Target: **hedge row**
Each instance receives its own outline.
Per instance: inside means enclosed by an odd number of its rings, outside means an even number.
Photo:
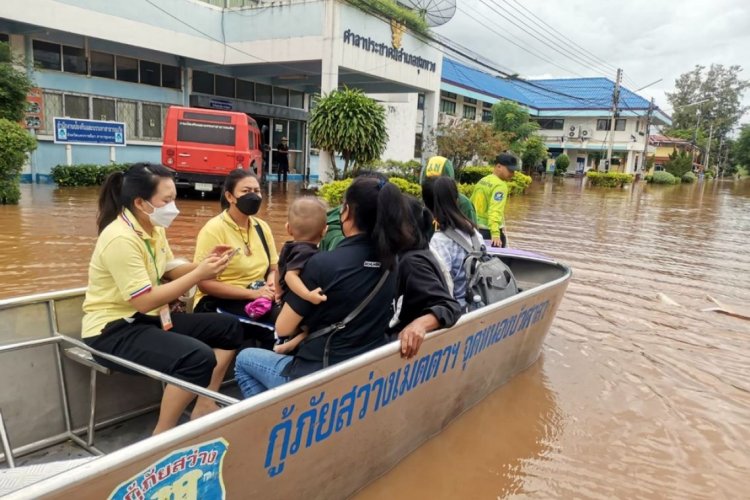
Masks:
[[[587,172],[586,176],[589,182],[592,186],[613,188],[616,187],[621,187],[628,183],[632,183],[634,176],[631,174],[616,172],[600,172],[591,170]]]
[[[108,165],[82,164],[70,166],[66,165],[58,165],[52,168],[51,173],[52,179],[60,186],[70,187],[73,186],[92,186],[101,185],[106,177],[111,173],[117,171],[124,171],[131,165],[127,164],[118,164],[114,163]]]

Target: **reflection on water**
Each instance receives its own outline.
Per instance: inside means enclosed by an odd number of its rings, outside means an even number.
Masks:
[[[535,184],[526,196],[511,199],[508,214],[511,245],[555,256],[573,267],[575,274],[545,345],[542,361],[508,383],[360,494],[361,498],[633,497],[714,498],[746,497],[750,487],[750,346],[750,322],[703,311],[707,294],[739,304],[750,303],[750,182],[713,182],[667,187],[639,185],[623,190],[588,189],[573,180]],[[4,278],[0,298],[85,285],[87,264],[95,239],[96,190],[23,186],[23,203],[18,207],[0,207],[0,272]],[[195,237],[203,222],[218,212],[217,200],[179,200],[181,215],[168,232],[176,255],[191,256]],[[278,245],[283,242],[287,202],[298,192],[290,185],[289,191],[268,192],[260,216],[271,224]],[[656,298],[661,292],[682,305],[666,305]]]

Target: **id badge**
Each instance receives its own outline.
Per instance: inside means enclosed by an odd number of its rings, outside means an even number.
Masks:
[[[159,311],[162,329],[166,331],[171,330],[173,326],[171,318],[170,310],[168,305],[164,305]]]

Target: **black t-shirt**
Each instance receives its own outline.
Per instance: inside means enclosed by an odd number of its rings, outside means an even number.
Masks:
[[[287,241],[284,245],[279,256],[278,267],[279,265],[279,283],[282,295],[282,300],[285,300],[286,295],[289,290],[285,280],[286,271],[303,270],[308,262],[318,251],[318,245],[309,242]]]
[[[303,322],[312,333],[342,320],[367,297],[377,284],[384,272],[377,258],[375,248],[367,235],[358,235],[344,239],[333,251],[317,253],[309,260],[302,273],[303,282],[310,290],[321,287],[328,300],[317,306],[300,298],[292,292],[287,293],[286,304],[304,318]],[[284,371],[284,375],[294,378],[322,369],[326,341],[330,342],[329,364],[334,364],[387,344],[386,331],[390,317],[390,305],[395,293],[396,283],[395,272],[391,272],[381,289],[363,311],[342,330],[301,343],[294,360]]]
[[[441,328],[453,326],[457,322],[461,315],[460,305],[449,291],[441,270],[432,253],[429,249],[409,251],[401,255],[399,261],[399,271],[397,281],[397,292],[393,305],[394,316],[388,330],[390,334],[398,334],[401,330],[415,319],[431,312],[439,321]]]

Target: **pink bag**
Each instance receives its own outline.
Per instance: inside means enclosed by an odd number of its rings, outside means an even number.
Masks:
[[[248,316],[252,319],[257,319],[263,316],[268,313],[271,309],[273,304],[271,300],[266,298],[258,298],[249,303],[245,307],[245,311]]]

